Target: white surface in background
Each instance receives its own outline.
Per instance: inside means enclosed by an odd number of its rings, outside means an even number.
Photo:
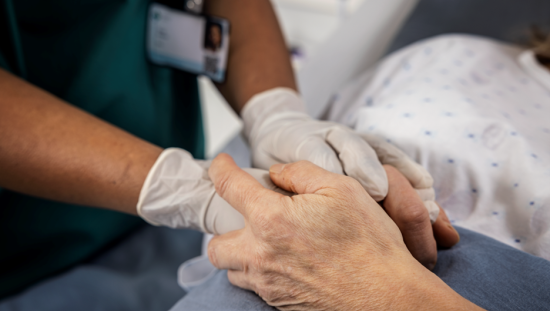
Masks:
[[[313,12],[326,14],[333,15],[339,15],[342,7],[341,4],[344,4],[346,9],[347,13],[353,13],[365,0],[271,0],[274,5],[281,6]]]
[[[298,73],[298,83],[300,91],[306,103],[309,114],[316,118],[321,117],[331,98],[340,88],[376,63],[384,53],[405,20],[419,0],[365,0],[358,10],[341,24],[322,45],[318,46],[316,52],[306,59]]]
[[[275,11],[279,19],[282,30],[288,45],[295,48],[299,48],[304,55],[295,66],[298,70],[300,63],[315,53],[316,49],[335,31],[346,16],[356,11],[360,4],[366,0],[272,0]]]
[[[204,76],[198,77],[199,85],[199,92],[202,105],[202,109],[206,144],[206,156],[209,160],[214,157],[228,143],[237,135],[239,134],[243,127],[242,122],[238,116],[224,99],[210,79]]]
[[[315,49],[329,37],[331,33],[335,31],[339,25],[340,3],[344,1],[349,13],[353,12],[364,0],[272,0],[277,15],[286,40],[290,46],[297,47],[306,55],[304,59],[300,59],[300,63],[310,55],[315,54]],[[203,111],[203,119],[205,125],[206,153],[207,158],[212,158],[221,151],[223,147],[241,131],[242,123],[236,114],[219,93],[213,84],[206,77],[200,77],[199,86]],[[299,67],[299,61],[295,64]]]

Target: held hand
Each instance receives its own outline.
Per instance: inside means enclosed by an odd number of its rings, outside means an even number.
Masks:
[[[390,164],[402,172],[423,197],[432,220],[436,220],[439,209],[434,202],[433,181],[429,173],[392,145],[368,135],[361,135],[340,124],[315,120],[309,117],[305,112],[305,106],[299,95],[290,89],[278,88],[256,95],[244,107],[242,115],[245,126],[245,133],[251,146],[254,167],[265,169],[276,163],[290,163],[302,160],[307,160],[329,171],[350,176],[356,179],[376,201],[380,201],[386,197],[388,189],[388,180],[382,164]]]
[[[429,216],[420,197],[407,179],[395,168],[388,165],[384,165],[388,177],[389,185],[389,190],[388,195],[384,201],[383,206],[387,213],[399,228],[403,236],[404,241],[408,249],[415,259],[432,271],[437,261],[437,246],[447,248],[456,244],[460,240],[459,235],[450,223],[444,210],[439,207],[440,211],[437,219],[432,225]]]
[[[380,207],[364,190],[359,183],[352,178],[326,171],[306,161],[286,165],[281,172],[276,172],[283,165],[274,166],[270,177],[279,187],[298,194],[290,197],[265,189],[252,177],[237,167],[228,155],[220,155],[213,162],[209,172],[218,193],[244,216],[246,228],[213,238],[207,250],[211,261],[217,268],[230,269],[228,276],[233,284],[256,292],[268,303],[281,309],[332,310],[358,310],[363,300],[353,296],[375,285],[379,277],[392,275],[382,264],[390,258],[407,256],[407,251],[397,227]],[[367,286],[360,285],[365,281]]]
[[[414,309],[447,308],[467,310],[476,307],[454,292],[434,275],[415,261],[406,248],[397,226],[354,179],[326,171],[306,161],[285,165],[275,165],[270,172],[274,184],[298,195],[289,197],[264,188],[254,178],[237,167],[228,155],[220,155],[213,162],[209,172],[219,194],[239,211],[245,218],[245,228],[214,238],[209,245],[208,252],[211,262],[220,269],[229,269],[228,276],[232,284],[255,291],[269,304],[281,310],[359,310],[380,309],[409,310]]]
[[[408,181],[398,170],[391,166],[384,165],[389,181],[389,192],[384,204],[384,208],[390,217],[397,225],[400,230],[406,245],[413,257],[429,269],[433,269],[437,260],[437,247],[449,248],[459,241],[459,236],[450,223],[445,213],[442,209],[436,222],[431,224],[430,219],[421,199]],[[216,193],[210,204],[206,217],[206,231],[218,235],[244,228],[245,224],[243,216]],[[273,184],[268,171],[256,169],[243,169],[253,177],[265,188],[286,195],[291,194]]]

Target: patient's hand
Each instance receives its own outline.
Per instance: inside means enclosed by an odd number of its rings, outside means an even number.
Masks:
[[[384,201],[383,205],[386,211],[399,228],[403,236],[405,244],[411,253],[418,261],[431,270],[434,267],[437,260],[437,246],[447,248],[456,244],[459,240],[459,235],[449,222],[448,218],[443,209],[440,208],[440,212],[436,222],[432,225],[430,221],[428,213],[422,201],[407,179],[395,168],[388,165],[384,165],[388,177],[389,187],[388,195]]]
[[[265,189],[254,179],[236,166],[229,156],[221,155],[214,160],[209,172],[219,194],[245,217],[245,228],[215,237],[209,244],[208,253],[213,264],[220,269],[229,269],[228,276],[231,283],[243,288],[254,290],[269,304],[283,310],[355,310],[378,309],[471,309],[476,307],[454,292],[444,283],[415,260],[406,248],[401,233],[396,225],[355,179],[326,171],[308,162],[304,161],[286,165],[276,165],[272,167],[271,178],[279,187],[298,194],[290,197]],[[389,211],[398,208],[399,201],[389,201],[385,204]]]

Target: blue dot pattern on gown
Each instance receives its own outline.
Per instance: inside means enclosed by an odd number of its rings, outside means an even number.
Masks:
[[[377,66],[358,79],[363,84],[343,89],[333,111],[346,111],[338,116],[329,116],[330,120],[344,123],[361,132],[376,134],[388,139],[429,170],[433,177],[437,200],[448,213],[453,223],[490,236],[504,243],[550,260],[550,132],[550,72],[546,71],[545,83],[520,61],[525,52],[518,47],[474,36],[460,35],[446,35],[416,43],[387,57]]]

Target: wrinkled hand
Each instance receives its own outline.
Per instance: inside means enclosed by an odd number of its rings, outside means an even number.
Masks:
[[[272,165],[279,163],[290,163],[302,160],[307,160],[329,171],[354,177],[377,202],[386,198],[388,188],[387,176],[381,164],[389,164],[401,171],[423,198],[433,221],[437,218],[438,208],[434,201],[435,197],[432,187],[433,179],[427,171],[391,144],[370,135],[358,134],[345,126],[337,123],[314,120],[304,112],[304,104],[300,97],[293,90],[280,88],[265,92],[252,98],[243,110],[242,115],[245,126],[245,134],[251,146],[253,166],[258,168],[267,169]]]
[[[414,258],[430,270],[434,267],[437,261],[437,247],[449,248],[459,241],[459,235],[450,223],[445,212],[442,208],[436,221],[432,224],[428,213],[424,206],[422,201],[407,179],[395,168],[388,165],[384,165],[389,181],[389,188],[388,195],[384,203],[385,210],[401,231],[405,243]],[[221,197],[217,193],[212,200],[206,219],[206,231],[219,235],[244,228],[245,224],[243,216]],[[254,178],[265,188],[286,195],[291,195],[274,185],[267,171],[256,169],[243,169]]]
[[[283,310],[364,310],[366,306],[385,309],[396,306],[395,298],[402,294],[405,280],[414,279],[416,283],[410,288],[419,288],[418,275],[422,273],[421,266],[411,256],[405,245],[398,227],[369,195],[357,181],[352,178],[326,171],[306,161],[285,165],[275,165],[271,170],[271,178],[276,185],[297,195],[290,197],[265,189],[252,177],[237,167],[228,155],[220,155],[214,161],[209,172],[218,193],[244,216],[246,228],[213,238],[209,245],[208,252],[211,262],[219,269],[229,269],[228,276],[232,284],[255,291],[269,304]],[[389,200],[385,205],[389,214],[398,210],[394,205],[400,202]],[[446,284],[437,282],[437,288],[444,288]],[[406,307],[410,307],[412,302],[409,298]],[[390,169],[389,177],[394,178]]]

